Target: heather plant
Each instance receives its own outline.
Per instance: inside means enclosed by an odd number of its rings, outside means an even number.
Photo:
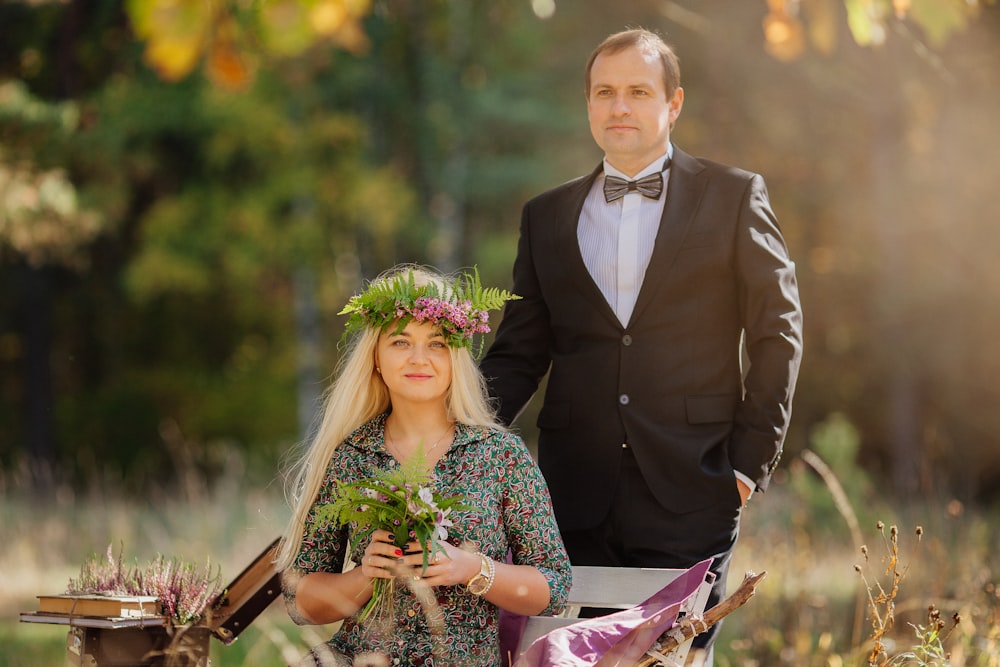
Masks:
[[[104,558],[93,556],[83,563],[78,579],[70,579],[66,593],[73,595],[89,594],[98,595],[128,595],[157,597],[162,613],[176,624],[184,625],[199,622],[204,616],[208,605],[221,591],[221,568],[213,568],[208,560],[203,570],[176,558],[168,559],[160,554],[143,568],[136,563],[125,565],[121,549],[116,557],[110,544]]]
[[[209,604],[220,592],[220,572],[216,569],[214,575],[211,562],[207,561],[204,569],[199,570],[192,564],[158,555],[147,568],[137,573],[137,588],[145,594],[157,597],[165,615],[180,624],[194,623],[202,619]]]
[[[120,549],[117,557],[114,555],[112,545],[108,545],[105,559],[101,559],[95,556],[87,559],[81,567],[79,579],[70,579],[67,588],[67,594],[78,594],[125,595],[136,594],[129,591],[134,588],[135,566],[125,566],[122,556],[123,549]]]

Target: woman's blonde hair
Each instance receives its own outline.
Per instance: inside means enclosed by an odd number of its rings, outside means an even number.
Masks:
[[[335,380],[325,395],[322,417],[315,435],[304,449],[300,450],[289,468],[287,494],[293,512],[278,548],[276,566],[279,571],[291,566],[301,546],[306,519],[326,476],[329,462],[336,448],[354,431],[392,406],[388,389],[375,367],[375,351],[383,330],[369,327],[361,331],[350,344],[339,365]],[[486,384],[469,348],[451,346],[450,350],[452,377],[446,397],[447,410],[450,419],[466,425],[502,428],[490,406]],[[408,265],[385,272],[381,278],[412,270],[417,285],[433,281],[442,284],[449,280],[427,268]]]

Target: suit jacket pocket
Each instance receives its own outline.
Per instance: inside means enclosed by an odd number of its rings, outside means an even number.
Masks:
[[[539,413],[536,423],[539,428],[552,429],[564,429],[569,427],[571,423],[571,404],[568,402],[554,402],[552,403],[545,403]]]
[[[730,422],[734,420],[739,400],[738,396],[734,394],[690,396],[685,397],[685,406],[688,424],[702,424]]]

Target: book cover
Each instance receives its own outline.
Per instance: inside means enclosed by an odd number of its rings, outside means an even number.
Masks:
[[[157,597],[144,596],[64,595],[38,595],[39,613],[63,614],[74,616],[90,616],[124,618],[157,616],[161,613]]]

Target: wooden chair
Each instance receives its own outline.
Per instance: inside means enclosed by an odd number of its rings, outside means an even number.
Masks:
[[[580,607],[596,607],[626,609],[642,602],[669,584],[686,570],[674,569],[581,566],[573,566],[573,581],[566,610],[558,617],[533,616],[527,619],[517,650],[519,656],[539,637],[554,629],[579,622]],[[704,581],[682,610],[682,616],[699,617],[703,614],[715,574],[708,572]],[[666,667],[681,667],[684,663],[691,646],[691,638],[654,663]]]

